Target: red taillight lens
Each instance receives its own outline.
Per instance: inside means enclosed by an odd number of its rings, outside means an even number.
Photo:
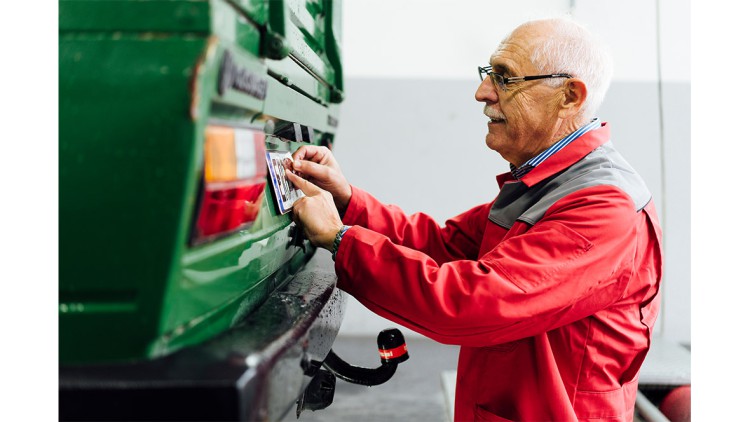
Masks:
[[[267,169],[265,162],[265,134],[258,130],[225,126],[211,125],[206,128],[204,148],[204,188],[192,243],[197,243],[250,226],[256,219],[264,197]]]

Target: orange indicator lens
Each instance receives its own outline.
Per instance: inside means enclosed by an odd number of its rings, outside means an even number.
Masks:
[[[234,128],[219,126],[207,126],[205,134],[205,175],[207,183],[231,181],[237,179],[237,164]]]

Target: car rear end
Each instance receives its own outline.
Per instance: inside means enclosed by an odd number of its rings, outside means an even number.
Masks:
[[[331,266],[302,238],[289,217],[276,207],[265,158],[266,151],[290,152],[305,144],[333,146],[343,90],[339,51],[340,5],[333,0],[59,1],[59,47],[60,273],[59,296],[61,419],[277,419],[290,408],[329,351],[343,316],[344,297],[336,288]]]

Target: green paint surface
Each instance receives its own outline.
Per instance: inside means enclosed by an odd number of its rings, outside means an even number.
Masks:
[[[258,1],[110,1],[60,0],[59,7],[59,350],[61,363],[128,361],[152,358],[206,340],[230,328],[264,301],[267,296],[304,266],[311,253],[289,243],[290,217],[277,213],[269,186],[257,220],[250,226],[198,246],[190,243],[202,186],[204,130],[209,123],[263,129],[268,121],[289,120],[314,127],[318,144],[334,135],[335,127],[329,126],[329,117],[338,119],[338,107],[329,103],[330,93],[341,88],[341,66],[330,56],[338,57],[338,43],[330,44],[334,28],[324,26],[336,9],[330,1],[300,3],[318,29],[303,45],[289,40],[291,56],[315,55],[324,65],[316,76],[287,65],[287,83],[272,78],[266,70],[290,58],[275,61],[262,55],[274,21],[294,25],[285,9],[280,17],[274,16],[274,0]],[[241,66],[269,80],[268,95],[263,100],[238,91],[217,94],[223,52],[229,51]],[[273,146],[294,151],[300,144],[284,141]]]

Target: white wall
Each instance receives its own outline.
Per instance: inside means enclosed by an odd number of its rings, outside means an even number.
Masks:
[[[509,30],[518,24],[535,17],[560,13],[568,10],[570,0],[526,1],[523,6],[507,7],[510,3],[494,0],[381,0],[375,8],[372,2],[362,1],[346,1],[343,6],[343,38],[344,70],[348,78],[404,78],[427,79],[463,79],[476,77],[476,65],[487,64],[489,56]]]
[[[653,193],[665,231],[666,268],[662,316],[657,330],[683,343],[690,343],[690,210],[689,206],[690,134],[689,8],[677,0],[616,2],[595,0],[523,2],[523,6],[498,1],[386,0],[373,7],[371,2],[345,2],[343,9],[343,47],[346,99],[342,106],[341,123],[334,151],[350,182],[368,190],[384,202],[400,205],[406,212],[426,211],[440,222],[479,203],[492,201],[498,190],[493,176],[508,170],[507,163],[484,145],[486,127],[481,105],[472,98],[479,83],[475,66],[485,64],[501,39],[518,24],[528,19],[569,13],[602,37],[611,48],[615,59],[615,79],[599,115],[612,125],[613,142],[644,178]],[[373,335],[392,323],[376,316],[351,298],[341,333]],[[420,180],[418,189],[401,182],[405,180]],[[661,37],[661,50],[657,45],[657,32]]]

